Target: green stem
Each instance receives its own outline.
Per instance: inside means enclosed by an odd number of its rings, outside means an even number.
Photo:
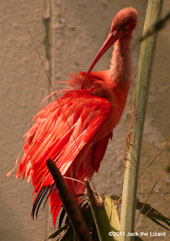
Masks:
[[[120,231],[125,233],[125,235],[120,237],[120,241],[129,241],[133,240],[133,237],[127,236],[127,232],[134,232],[135,215],[136,205],[137,181],[138,181],[139,165],[140,156],[142,139],[144,122],[146,109],[147,98],[149,86],[151,75],[151,69],[153,60],[156,41],[156,31],[153,35],[143,40],[141,46],[139,62],[138,76],[138,80],[136,89],[135,104],[135,118],[132,131],[132,135],[128,153],[124,178],[122,198],[121,219]],[[144,34],[151,25],[159,18],[163,3],[163,0],[149,0],[148,5],[145,22],[144,29]]]
[[[104,201],[97,195],[94,194],[90,186],[88,181],[85,181],[87,190],[87,194],[89,201],[90,206],[92,213],[98,236],[99,241],[116,241],[112,235],[109,235],[110,232],[113,231],[113,226],[114,227],[118,228],[118,224],[119,220],[117,221],[118,216],[117,212],[117,210],[113,210],[114,214],[117,214],[116,217],[113,217],[116,219],[114,225],[111,217],[110,219],[111,214],[110,207],[112,203],[112,200],[108,198]],[[114,230],[114,231],[118,231],[119,230]],[[110,200],[110,204],[109,202]]]

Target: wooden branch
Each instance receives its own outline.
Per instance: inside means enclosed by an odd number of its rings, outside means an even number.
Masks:
[[[142,138],[146,107],[147,98],[151,74],[151,70],[153,59],[156,41],[156,32],[149,36],[148,38],[144,39],[141,45],[140,56],[139,61],[138,80],[136,89],[135,104],[135,117],[129,149],[127,157],[125,172],[124,176],[123,191],[122,197],[121,220],[120,231],[125,233],[125,235],[120,237],[120,241],[128,241],[133,240],[133,237],[127,236],[127,232],[134,232],[135,213],[136,207],[136,201],[137,185],[139,168],[139,164]],[[148,5],[145,22],[144,29],[144,35],[153,23],[157,21],[160,15],[162,7],[163,1],[161,0],[149,0]]]
[[[66,212],[67,212],[69,219],[74,230],[77,236],[77,239],[80,241],[92,241],[92,240],[85,222],[83,218],[80,210],[73,195],[66,185],[63,177],[53,161],[49,159],[48,161],[47,159],[47,165],[49,170],[52,175],[55,182],[56,186],[58,190],[58,193],[60,197]]]

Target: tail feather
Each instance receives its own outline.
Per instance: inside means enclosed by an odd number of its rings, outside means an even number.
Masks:
[[[50,198],[51,214],[53,217],[53,225],[55,228],[57,217],[61,209],[62,205],[62,203],[58,195],[56,187],[52,192],[49,197]]]

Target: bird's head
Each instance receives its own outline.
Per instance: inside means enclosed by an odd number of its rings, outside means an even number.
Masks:
[[[117,40],[118,39],[125,38],[131,35],[133,31],[136,26],[138,18],[138,13],[136,9],[132,7],[127,7],[129,8],[125,8],[119,11],[114,18],[113,18],[111,27],[109,35],[112,35],[113,41]]]
[[[136,9],[132,7],[127,7],[129,8],[125,8],[119,11],[113,19],[112,22],[110,31],[105,41],[94,59],[87,72],[85,77],[81,88],[83,89],[87,78],[88,78],[89,73],[91,72],[93,68],[106,51],[119,39],[121,39],[119,40],[130,38],[131,35],[137,23],[138,17],[138,13]]]

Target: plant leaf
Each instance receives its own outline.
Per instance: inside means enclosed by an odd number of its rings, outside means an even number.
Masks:
[[[169,230],[170,224],[170,218],[168,218],[163,215],[158,211],[150,206],[149,204],[140,202],[139,200],[137,203],[137,209],[139,209],[143,215],[147,216],[147,217],[160,226],[166,229],[167,230]],[[165,224],[160,223],[159,221],[163,222]]]
[[[120,229],[119,215],[118,214],[117,208],[114,203],[114,202],[111,197],[107,196],[106,195],[104,202],[105,207],[106,211],[107,214],[110,222],[110,227],[111,225],[112,230],[118,232]]]
[[[43,240],[45,241],[49,239],[53,239],[59,235],[60,233],[68,228],[69,224],[65,224],[64,226],[58,229],[53,233],[51,234],[46,238]]]

